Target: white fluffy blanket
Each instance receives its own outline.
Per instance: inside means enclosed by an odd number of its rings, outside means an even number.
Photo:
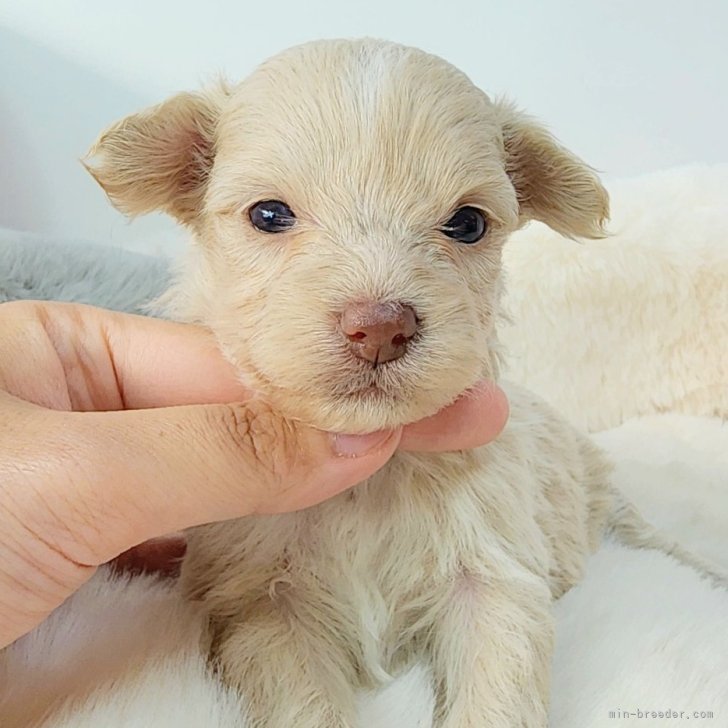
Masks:
[[[510,375],[542,394],[575,421],[591,430],[617,463],[616,481],[650,518],[694,550],[728,567],[728,404],[728,193],[728,167],[681,169],[613,185],[613,238],[578,246],[534,225],[514,239],[505,258],[510,277],[508,303],[515,324],[503,334],[512,357]],[[554,663],[552,723],[553,728],[608,728],[631,726],[728,726],[728,592],[713,589],[695,573],[660,554],[606,543],[590,562],[586,580],[557,603],[558,636]],[[43,728],[228,728],[244,726],[241,705],[209,675],[197,647],[201,626],[198,616],[178,600],[173,587],[140,578],[128,584],[100,575],[37,630],[0,656],[0,724],[4,728],[26,727],[47,713]],[[362,695],[360,726],[364,728],[429,728],[432,699],[425,668],[418,665],[375,695]]]

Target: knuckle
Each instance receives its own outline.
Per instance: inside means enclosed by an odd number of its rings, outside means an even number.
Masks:
[[[245,405],[225,405],[221,410],[225,428],[234,446],[248,461],[252,470],[271,480],[273,485],[281,485],[296,469],[299,451],[297,431],[294,424],[278,414],[269,406],[261,402],[252,402]]]

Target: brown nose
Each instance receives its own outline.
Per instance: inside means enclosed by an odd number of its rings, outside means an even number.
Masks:
[[[352,351],[356,356],[376,364],[391,361],[399,358],[405,353],[408,341],[413,337],[417,330],[417,320],[412,307],[395,302],[382,303],[363,302],[349,304],[341,316],[340,324],[342,331],[349,341]]]

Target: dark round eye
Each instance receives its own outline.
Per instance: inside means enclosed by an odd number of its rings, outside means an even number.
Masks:
[[[296,219],[294,214],[287,204],[278,200],[266,200],[257,203],[249,209],[249,216],[252,223],[258,230],[269,233],[276,233],[284,231],[292,227],[295,223]]]
[[[468,206],[466,206],[457,210],[441,229],[444,234],[449,237],[460,242],[468,244],[473,244],[482,239],[486,232],[487,228],[487,221],[483,212],[476,208]]]

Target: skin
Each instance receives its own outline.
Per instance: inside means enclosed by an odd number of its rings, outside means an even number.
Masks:
[[[154,562],[160,552],[158,537],[197,525],[249,515],[280,513],[312,506],[366,479],[384,465],[398,448],[414,451],[442,451],[473,448],[490,442],[502,431],[508,416],[507,399],[496,385],[485,382],[436,415],[403,428],[355,436],[327,433],[281,417],[239,382],[233,367],[222,358],[210,333],[200,327],[116,313],[79,305],[17,301],[0,306],[0,648],[31,630],[93,575],[99,566],[142,543],[144,558]],[[181,556],[184,544],[173,538],[171,554]]]

